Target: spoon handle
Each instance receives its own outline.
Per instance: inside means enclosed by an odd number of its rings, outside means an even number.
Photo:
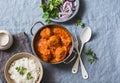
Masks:
[[[80,51],[79,53],[78,49],[76,49],[77,51],[78,56],[72,68],[72,73],[75,73],[73,74],[77,73],[79,65],[79,59]]]
[[[77,73],[79,64],[79,57],[77,57],[77,59],[74,64],[72,68],[72,73],[75,73],[73,74]]]
[[[79,61],[80,59],[81,70],[83,78],[86,79],[88,78],[88,74],[83,64],[81,57],[80,57],[84,44],[82,44],[80,51],[80,53],[78,55]]]

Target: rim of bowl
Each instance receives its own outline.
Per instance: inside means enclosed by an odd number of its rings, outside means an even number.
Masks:
[[[35,55],[41,60],[46,63],[53,64],[59,64],[66,61],[71,55],[73,51],[74,47],[74,44],[73,37],[69,30],[63,26],[59,24],[46,24],[48,25],[44,25],[36,31],[36,32],[33,36],[32,42],[31,46],[32,44],[32,50]],[[61,61],[54,63],[46,62],[42,60],[36,52],[34,47],[35,37],[37,37],[38,32],[39,32],[44,28],[47,26],[56,26],[56,25],[61,27],[65,29],[66,31],[67,29],[67,31],[70,35],[72,39],[72,44],[71,48],[67,57]]]
[[[7,83],[11,83],[9,82],[8,78],[10,78],[10,77],[8,77],[9,75],[7,76],[8,71],[7,68],[9,68],[11,66],[7,64],[12,64],[12,62],[14,62],[15,60],[11,60],[14,59],[15,57],[18,57],[16,60],[22,58],[22,57],[31,57],[35,61],[37,62],[37,64],[39,65],[39,68],[40,68],[40,75],[39,75],[39,78],[37,83],[41,82],[42,79],[43,78],[43,66],[42,66],[42,63],[39,61],[39,59],[35,56],[30,53],[27,53],[27,52],[20,52],[20,53],[17,53],[12,56],[7,61],[4,68],[4,75],[7,82]],[[23,56],[19,57],[18,56],[23,55]],[[9,63],[10,61],[11,63]],[[27,55],[27,56],[24,56]],[[37,60],[37,61],[36,60]],[[11,80],[12,80],[12,79]]]

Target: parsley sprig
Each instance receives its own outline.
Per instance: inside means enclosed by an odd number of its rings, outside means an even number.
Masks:
[[[93,49],[88,49],[90,50],[86,50],[84,53],[88,56],[89,55],[91,55],[91,58],[88,58],[88,61],[91,65],[95,60],[96,58],[97,60],[96,54],[91,50]]]
[[[76,26],[80,26],[79,25],[83,28],[85,27],[85,25],[82,21],[81,19],[78,19],[75,23]]]
[[[20,75],[24,75],[26,70],[28,70],[24,67],[16,67],[16,69],[19,73]]]
[[[22,67],[16,67],[17,72],[19,72],[19,74],[23,76],[25,73],[27,69],[28,68]],[[29,80],[33,78],[33,75],[32,77],[31,72],[28,72],[26,76],[26,79]]]
[[[27,75],[27,80],[29,80],[33,78],[30,72],[28,72]]]
[[[40,9],[41,7],[44,13],[42,17],[45,18],[47,23],[50,23],[51,22],[50,18],[56,18],[58,16],[60,4],[61,6],[63,3],[63,1],[61,0],[48,0],[50,1],[44,0],[45,1],[41,4],[43,5],[40,5]]]

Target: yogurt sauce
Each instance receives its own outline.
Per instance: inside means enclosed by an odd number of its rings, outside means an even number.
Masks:
[[[9,40],[9,36],[8,35],[4,33],[0,33],[0,46],[4,46],[8,44]]]
[[[9,48],[10,48],[13,42],[13,37],[12,36],[8,31],[4,30],[0,30],[0,50],[5,50]]]

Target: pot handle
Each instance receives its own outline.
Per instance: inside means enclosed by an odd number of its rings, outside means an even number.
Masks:
[[[68,64],[72,62],[72,61],[77,57],[75,56],[68,61],[69,62],[65,61],[62,63]],[[76,53],[73,49],[73,54],[74,52],[76,56]]]
[[[33,36],[33,32],[32,31],[35,25],[41,23],[39,24],[44,25],[44,23],[40,21],[38,21],[34,24],[33,25],[30,30],[31,35]]]

